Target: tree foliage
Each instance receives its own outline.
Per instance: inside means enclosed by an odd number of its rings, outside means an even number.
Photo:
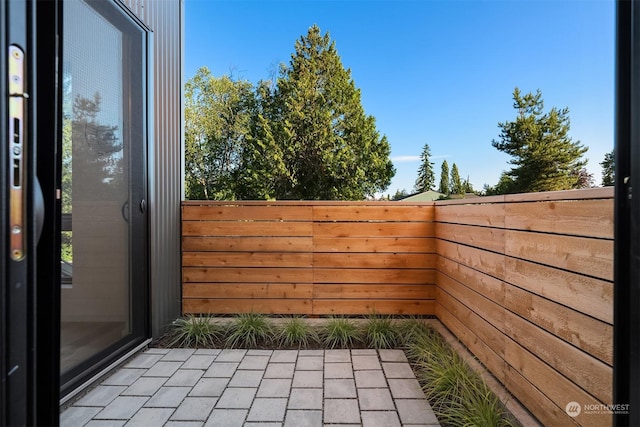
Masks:
[[[387,188],[395,171],[389,158],[390,146],[385,136],[381,137],[376,128],[374,118],[365,114],[361,101],[360,90],[355,87],[350,70],[344,68],[335,46],[328,33],[322,35],[319,28],[315,25],[295,43],[295,51],[288,66],[282,69],[274,95],[272,122],[276,129],[276,140],[281,146],[286,174],[283,178],[276,198],[285,199],[339,199],[352,200],[363,199]]]
[[[522,94],[516,87],[513,93],[514,107],[518,114],[514,121],[502,122],[498,124],[501,130],[499,140],[493,140],[492,145],[499,150],[513,156],[509,163],[514,166],[500,182],[497,187],[508,193],[550,191],[577,188],[579,176],[575,173],[587,164],[583,157],[588,149],[580,144],[579,141],[574,142],[568,135],[570,127],[569,110],[552,108],[549,112],[544,113],[544,105],[541,92]]]
[[[215,78],[207,68],[203,67],[185,84],[185,167],[187,172],[185,177],[186,195],[189,199],[223,200],[236,198],[235,178],[239,167],[244,144],[250,129],[250,120],[255,103],[252,85],[246,81],[236,81],[226,76]]]
[[[602,168],[602,186],[610,186],[614,185],[615,181],[615,163],[614,152],[613,150],[610,152],[605,154],[603,161],[600,164]]]
[[[420,193],[433,190],[435,186],[435,175],[433,167],[434,164],[430,161],[431,154],[429,145],[426,142],[420,156],[421,163],[418,170],[418,176],[415,183],[415,191]]]
[[[288,65],[282,65],[279,77],[275,80],[260,82],[255,89],[246,81],[235,81],[228,77],[216,78],[204,67],[187,84],[185,90],[187,197],[210,199],[299,199],[358,200],[370,197],[388,187],[395,172],[390,157],[390,146],[385,136],[379,134],[372,116],[366,115],[361,104],[360,90],[355,87],[350,70],[344,68],[335,46],[328,33],[322,35],[316,25],[295,43],[295,50]]]
[[[441,171],[439,188],[439,192],[445,195],[449,195],[450,193],[449,167],[447,161],[443,160],[441,167]]]
[[[461,179],[457,165],[454,162],[451,169],[450,194],[454,194],[459,195],[465,193],[465,188]]]

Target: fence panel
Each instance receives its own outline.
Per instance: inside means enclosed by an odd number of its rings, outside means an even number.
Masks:
[[[611,425],[611,414],[584,411],[574,419],[565,412],[566,405],[573,401],[583,405],[612,403],[613,321],[612,304],[613,282],[613,192],[610,188],[562,192],[506,196],[442,202],[436,202],[436,249],[439,257],[436,300],[438,317],[505,385],[544,425]]]
[[[360,202],[183,202],[183,313],[232,313],[255,311],[273,314],[300,314],[313,315],[369,313],[435,315],[435,247],[434,203]]]

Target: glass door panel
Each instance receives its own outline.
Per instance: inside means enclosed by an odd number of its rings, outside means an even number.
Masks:
[[[144,180],[144,101],[141,88],[144,84],[144,33],[111,1],[65,1],[63,14],[62,107],[63,121],[62,164],[61,279],[61,370],[62,376],[131,336],[134,332],[132,322],[132,265],[138,251],[144,251],[145,243],[134,241],[135,227],[139,226],[140,202],[144,196],[135,192]]]

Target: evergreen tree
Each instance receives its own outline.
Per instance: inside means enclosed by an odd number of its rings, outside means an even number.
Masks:
[[[610,152],[605,154],[604,159],[600,164],[602,167],[602,186],[610,186],[614,185],[615,181],[615,169],[614,152],[613,150]]]
[[[467,178],[463,183],[464,193],[475,193],[475,192],[468,176]]]
[[[501,128],[500,141],[493,140],[492,145],[499,150],[513,156],[509,163],[515,166],[505,174],[512,180],[507,192],[533,192],[571,189],[577,187],[579,177],[574,173],[586,165],[586,161],[582,158],[588,149],[577,142],[572,141],[568,134],[570,127],[569,112],[567,108],[559,110],[554,107],[547,113],[543,113],[544,106],[541,91],[521,95],[519,88],[515,88],[513,95],[514,107],[519,114],[514,121],[501,122],[497,125]]]
[[[286,172],[278,177],[279,184],[275,196],[279,199],[299,199],[356,200],[363,199],[387,188],[396,172],[390,159],[390,146],[385,136],[380,136],[373,117],[366,115],[361,104],[360,90],[355,87],[350,70],[344,68],[335,46],[328,34],[321,35],[319,28],[315,25],[295,43],[295,51],[288,66],[282,68],[272,104],[271,127],[276,142],[280,147]]]
[[[464,194],[464,187],[462,181],[460,177],[459,172],[457,165],[453,163],[451,170],[450,194]]]
[[[405,189],[399,190],[399,188],[391,199],[392,200],[396,201],[397,200],[401,200],[409,196],[408,192]]]
[[[449,173],[449,169],[447,161],[443,160],[441,168],[440,183],[439,188],[439,192],[445,195],[449,195],[450,193]]]
[[[418,177],[415,183],[415,192],[420,193],[425,192],[433,189],[435,185],[435,174],[433,168],[433,164],[430,160],[431,154],[429,145],[425,142],[420,158],[422,162],[418,170]]]

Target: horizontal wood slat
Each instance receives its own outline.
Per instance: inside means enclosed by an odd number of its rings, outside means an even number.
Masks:
[[[337,222],[333,223],[327,222],[319,222],[313,224],[313,236],[321,238],[325,237],[336,238],[361,237],[369,238],[373,237],[433,237],[435,234],[435,228],[433,223],[429,222],[423,222],[419,223],[409,222],[400,223],[396,222],[347,223],[343,222]]]
[[[364,238],[360,237],[342,238],[322,238],[318,237],[313,239],[314,252],[359,252],[382,253],[436,253],[436,239],[432,237],[419,238],[409,237],[404,238],[398,237],[378,237]]]
[[[183,262],[187,265],[197,267],[304,267],[311,268],[313,265],[313,254],[309,253],[299,253],[245,252],[190,252],[183,255]]]
[[[294,283],[288,284],[277,283],[273,284],[269,283],[217,283],[213,284],[209,283],[185,283],[183,286],[183,296],[186,298],[229,298],[233,299],[244,298],[287,299],[285,298],[308,299],[313,298],[313,284],[298,284]]]
[[[435,267],[436,258],[436,254],[413,254],[405,253],[401,254],[375,253],[317,253],[313,255],[313,265],[317,268],[350,268],[357,269],[361,268],[410,269],[431,269]]]
[[[368,284],[323,284],[314,286],[313,294],[314,298],[327,299],[334,299],[338,296],[347,299],[409,299],[418,300],[427,299],[435,299],[435,285],[413,285],[383,284],[375,286],[371,286]]]
[[[244,237],[244,238],[220,236],[215,236],[215,238],[197,236],[199,237],[182,237],[182,250],[186,252],[197,251],[227,251],[250,252],[254,251],[273,252],[313,252],[313,237]]]
[[[312,206],[257,206],[235,205],[205,205],[195,206],[191,205],[187,208],[183,210],[183,221],[223,221],[231,219],[238,221],[302,221],[307,222],[312,220],[313,210]]]
[[[307,222],[261,222],[243,221],[237,222],[233,221],[221,222],[195,221],[185,221],[183,224],[183,236],[210,236],[214,237],[223,236],[257,236],[261,237],[280,236],[290,236],[297,237],[312,236],[313,232],[312,224]]]
[[[527,203],[509,203],[505,205],[505,228],[511,229],[579,236],[613,239],[613,205],[610,199],[597,199],[595,200],[584,200],[558,201]]]
[[[316,222],[326,221],[333,222],[355,222],[362,221],[366,222],[377,221],[402,222],[421,222],[426,221],[431,222],[434,218],[434,209],[433,205],[426,206],[422,205],[408,206],[404,205],[392,206],[387,205],[382,207],[374,206],[363,206],[344,205],[340,206],[315,206],[313,215]]]

